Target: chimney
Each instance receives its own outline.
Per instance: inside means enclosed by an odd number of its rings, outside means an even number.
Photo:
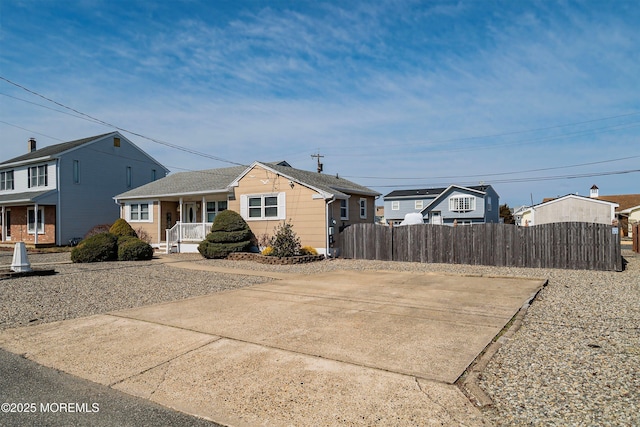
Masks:
[[[28,152],[30,153],[34,151],[36,151],[36,139],[32,137],[28,141]]]
[[[599,188],[594,184],[590,189],[590,197],[593,198],[598,198],[599,196]]]

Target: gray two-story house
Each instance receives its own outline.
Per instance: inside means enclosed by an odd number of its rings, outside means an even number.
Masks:
[[[37,149],[35,139],[28,140],[27,153],[0,163],[0,242],[22,242],[38,245],[66,245],[71,238],[83,237],[93,226],[112,223],[119,218],[120,210],[113,200],[115,195],[166,176],[168,172],[166,168],[118,132],[105,134],[57,144]]]
[[[465,187],[457,185],[450,185],[449,187],[406,190],[396,190],[384,196],[384,213],[387,223],[394,225],[399,225],[408,213],[418,213],[422,215],[424,223],[453,225],[455,223],[461,225],[481,223],[499,223],[499,196],[490,185],[482,185]]]

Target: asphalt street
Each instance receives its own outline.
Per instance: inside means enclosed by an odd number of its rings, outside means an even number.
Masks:
[[[173,426],[220,427],[218,424],[177,412],[149,401],[126,394],[102,385],[79,378],[38,364],[12,353],[0,349],[0,425],[7,427],[14,426],[122,426]]]

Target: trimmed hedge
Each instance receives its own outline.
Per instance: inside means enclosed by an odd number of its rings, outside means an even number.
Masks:
[[[254,236],[248,225],[238,213],[229,209],[218,214],[215,218],[211,228],[211,232],[206,236],[206,239],[199,244],[198,249],[202,256],[209,259],[214,258],[226,258],[230,253],[237,252],[245,252],[250,250],[253,245]]]
[[[118,255],[118,241],[115,235],[108,233],[101,233],[90,237],[80,242],[71,252],[71,260],[75,263],[83,263],[107,261],[112,261],[117,259]]]
[[[118,241],[118,250],[117,252],[119,261],[129,261],[148,260],[152,259],[154,251],[150,245],[140,239],[132,237],[121,237]]]
[[[124,236],[138,237],[135,231],[129,224],[126,220],[121,218],[116,220],[109,230],[109,233],[119,237]]]
[[[75,263],[82,263],[112,261],[125,261],[150,260],[153,256],[153,248],[147,243],[133,236],[119,236],[109,233],[101,233],[83,240],[71,251],[71,260]]]

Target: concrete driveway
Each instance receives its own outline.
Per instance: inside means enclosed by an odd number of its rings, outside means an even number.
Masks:
[[[521,307],[545,283],[541,280],[459,276],[422,273],[340,271],[309,276],[296,276],[256,286],[186,300],[0,332],[0,346],[43,364],[185,412],[228,425],[484,425],[481,414],[453,383]]]

